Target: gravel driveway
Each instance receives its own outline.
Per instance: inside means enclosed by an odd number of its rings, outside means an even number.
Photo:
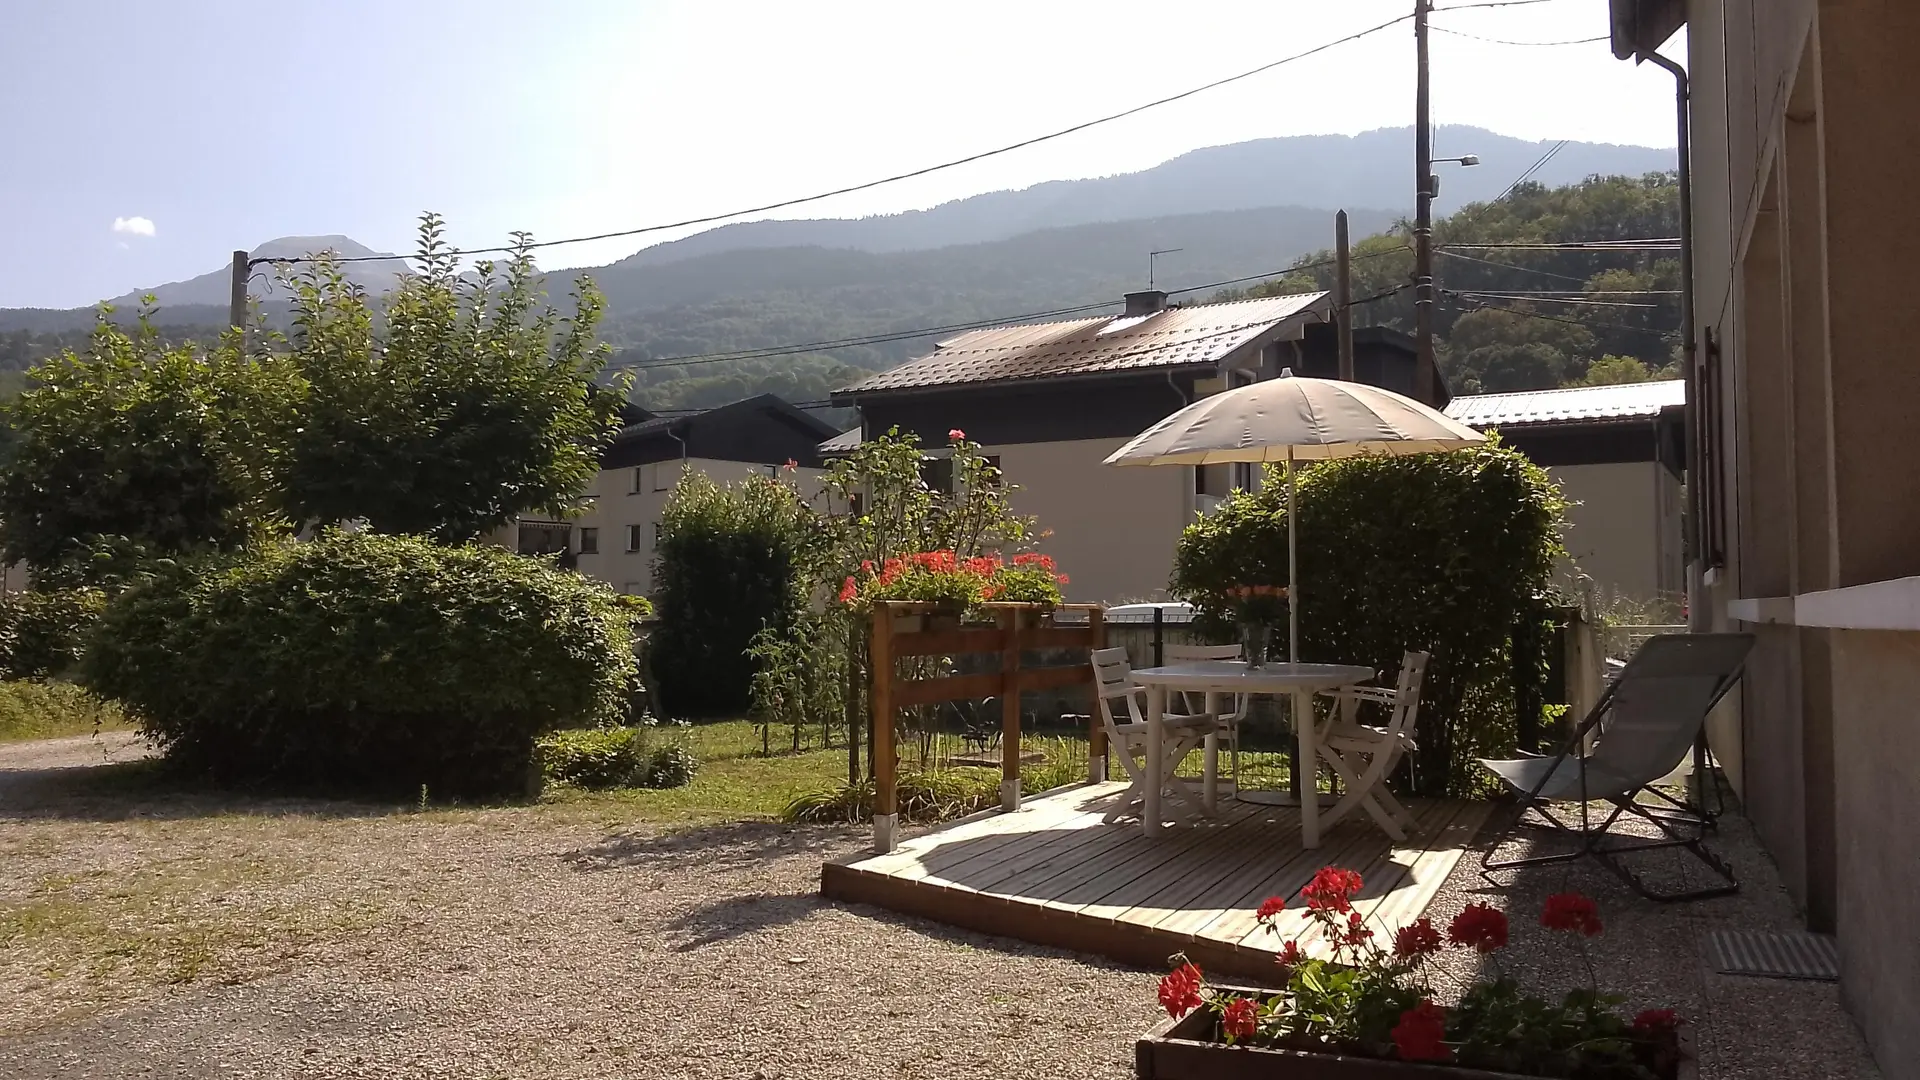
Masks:
[[[1130,1074],[1132,1037],[1155,1020],[1154,978],[1070,956],[820,902],[816,894],[821,860],[853,850],[862,839],[849,831],[751,824],[667,834],[557,816],[545,808],[426,812],[143,794],[138,784],[93,785],[104,748],[122,761],[139,753],[123,738],[0,746],[0,993],[0,1076],[23,1079],[130,1076],[204,1077],[1123,1077]]]
[[[1131,1039],[1156,1019],[1153,975],[817,898],[820,864],[865,842],[855,831],[753,823],[670,833],[620,822],[615,811],[546,806],[449,812],[176,793],[142,782],[139,745],[118,735],[1,746],[0,750],[0,1077],[592,1078],[644,1077],[1119,1078],[1131,1075]],[[1701,940],[1711,928],[1794,929],[1794,910],[1744,819],[1729,815],[1715,844],[1744,881],[1740,896],[1672,907],[1642,902],[1591,864],[1527,872],[1492,890],[1465,859],[1429,909],[1441,926],[1470,901],[1509,909],[1515,933],[1500,962],[1530,986],[1556,992],[1587,981],[1573,943],[1533,925],[1546,893],[1577,888],[1597,898],[1608,930],[1588,948],[1599,982],[1640,1006],[1670,1005],[1695,1022],[1706,1080],[1787,1077],[1878,1078],[1834,986],[1715,974]],[[1461,984],[1444,974],[1436,987],[1445,998]],[[1450,951],[1451,976],[1470,975]]]

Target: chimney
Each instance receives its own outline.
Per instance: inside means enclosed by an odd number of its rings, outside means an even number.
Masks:
[[[1128,317],[1150,315],[1165,309],[1168,294],[1158,289],[1125,293],[1125,308],[1124,315]]]

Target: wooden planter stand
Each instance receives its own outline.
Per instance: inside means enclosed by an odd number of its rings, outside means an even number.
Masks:
[[[1104,606],[1095,604],[988,603],[980,606],[994,616],[993,626],[960,626],[954,613],[932,603],[887,601],[876,603],[871,615],[871,714],[875,784],[874,849],[878,854],[893,851],[898,837],[897,775],[899,766],[894,721],[897,708],[999,696],[1002,703],[1002,809],[1015,811],[1020,805],[1021,692],[1048,690],[1093,682],[1090,661],[1073,665],[1026,668],[1021,664],[1022,651],[1057,648],[1099,649],[1105,645]],[[997,652],[1001,660],[999,671],[916,680],[898,676],[894,660],[903,657],[962,655]],[[1104,780],[1107,746],[1097,709],[1090,709],[1090,779]],[[1062,611],[1087,612],[1086,626],[1053,626],[1053,614]]]

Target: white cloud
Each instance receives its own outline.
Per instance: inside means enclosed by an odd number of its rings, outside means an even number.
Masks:
[[[112,232],[126,234],[144,237],[153,237],[155,233],[155,225],[150,219],[140,216],[116,217],[112,225]]]

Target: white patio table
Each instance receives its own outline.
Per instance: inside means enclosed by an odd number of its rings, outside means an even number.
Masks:
[[[1375,670],[1361,666],[1305,663],[1271,663],[1255,668],[1242,661],[1206,661],[1133,670],[1132,679],[1146,688],[1148,729],[1146,776],[1164,776],[1165,763],[1164,718],[1168,692],[1208,693],[1289,695],[1301,752],[1294,766],[1310,778],[1317,770],[1319,755],[1311,699],[1315,692],[1363,683],[1375,677]],[[1308,782],[1302,787],[1309,797],[1301,798],[1301,826],[1304,849],[1319,847],[1319,799],[1311,797],[1315,786]],[[1147,784],[1142,809],[1143,829],[1151,837],[1161,829],[1160,784]],[[1217,785],[1217,763],[1210,762],[1207,772]],[[1215,804],[1215,792],[1206,791],[1206,805]]]

